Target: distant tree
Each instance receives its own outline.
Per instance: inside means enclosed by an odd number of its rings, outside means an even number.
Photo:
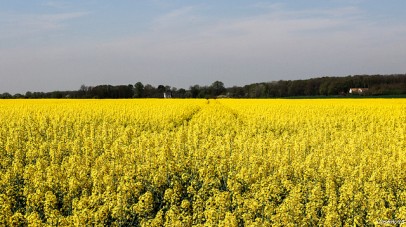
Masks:
[[[244,86],[246,93],[246,97],[253,98],[262,98],[267,96],[267,92],[268,88],[264,83],[254,83],[256,84],[252,84]]]
[[[264,83],[261,83],[257,84],[257,85],[255,89],[255,93],[257,96],[258,97],[263,98],[267,97],[268,93],[268,88]]]
[[[209,99],[207,98],[212,98],[214,97],[211,90],[211,87],[203,86],[204,87],[200,87],[200,91],[198,95],[196,96],[199,98],[204,98]]]
[[[19,93],[17,93],[12,97],[15,98],[20,99],[25,97],[25,96]]]
[[[329,85],[331,81],[326,79],[320,84],[319,90],[319,94],[322,95],[326,95],[324,96],[328,95],[329,87]]]
[[[2,94],[1,93],[0,98],[5,99],[9,99],[13,97],[10,93],[6,92]]]
[[[132,98],[134,95],[134,86],[132,84],[128,84],[127,86],[126,93],[126,98]]]
[[[305,92],[304,93],[306,85],[306,81],[302,80],[292,80],[294,81],[289,81],[288,90],[288,96],[303,96]]]
[[[190,91],[192,96],[192,98],[197,98],[199,94],[201,89],[199,85],[194,85],[190,87]]]
[[[33,98],[44,98],[45,97],[45,93],[43,92],[34,92],[33,94]]]
[[[17,94],[13,96],[8,93],[0,94],[0,98],[129,98],[133,97],[138,98],[163,98],[163,92],[171,92],[172,97],[187,98],[212,98],[225,94],[230,97],[239,98],[258,98],[277,97],[300,96],[310,96],[323,95],[328,96],[339,95],[344,95],[348,92],[350,88],[368,88],[368,92],[362,94],[369,95],[406,95],[406,74],[397,74],[393,75],[358,75],[342,77],[327,77],[315,78],[304,80],[292,80],[286,81],[282,80],[273,82],[249,84],[242,87],[234,86],[226,89],[221,81],[215,81],[209,86],[192,85],[188,90],[181,88],[179,89],[169,86],[160,85],[156,88],[149,84],[144,86],[140,81],[133,85],[119,85],[115,86],[109,85],[98,85],[94,87],[83,85],[78,90],[72,91],[34,92],[27,91],[25,95]]]
[[[49,96],[51,97],[49,98],[58,99],[59,99],[63,97],[63,93],[59,91],[55,91],[51,92]],[[46,94],[45,96],[47,96]]]
[[[145,84],[144,91],[144,96],[142,97],[151,98],[156,98],[157,96],[157,89],[153,86],[149,84],[147,84],[146,86]]]
[[[165,86],[163,85],[158,85],[157,89],[160,94],[163,94],[166,90]]]
[[[277,89],[277,97],[284,97],[288,96],[288,87],[289,83],[288,81],[284,81],[280,80],[280,82],[279,80],[276,87]]]
[[[214,81],[210,87],[211,92],[213,96],[217,96],[223,94],[226,90],[224,86],[224,83],[220,81],[215,81],[215,83]]]
[[[179,96],[178,91],[179,90],[175,87],[166,86],[170,88],[169,90],[172,96],[172,98],[178,98]]]
[[[229,97],[236,98],[243,98],[245,95],[244,89],[241,87],[237,86],[233,86],[233,87],[227,89],[228,94],[229,92]]]
[[[32,92],[28,91],[25,93],[25,97],[28,98],[32,98]]]
[[[192,94],[190,90],[187,90],[184,95],[184,98],[192,98]]]
[[[86,85],[82,84],[80,87],[79,92],[79,96],[84,97],[86,97],[87,93],[89,89]]]
[[[267,97],[278,97],[278,82],[268,82],[267,85],[267,90],[268,92]]]
[[[311,80],[307,80],[307,81],[304,88],[304,95],[307,96],[311,96],[316,95],[318,94],[318,90],[317,86],[318,88],[317,82],[313,79],[309,79]]]
[[[186,90],[182,88],[181,88],[177,91],[178,97],[182,98],[186,98]]]
[[[134,97],[136,98],[140,98],[144,97],[144,86],[141,82],[137,82],[134,86]]]

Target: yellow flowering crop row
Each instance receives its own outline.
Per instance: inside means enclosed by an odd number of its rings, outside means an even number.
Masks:
[[[99,226],[103,225],[126,226],[310,226],[372,225],[391,220],[399,223],[406,219],[406,99],[280,100],[186,100],[139,99],[131,100],[0,100],[0,226],[26,225],[35,226]]]

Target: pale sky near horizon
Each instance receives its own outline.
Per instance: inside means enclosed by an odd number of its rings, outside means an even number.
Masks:
[[[90,86],[105,84],[134,84],[139,81],[156,86],[160,84],[183,88],[196,84],[207,85],[218,79],[228,87],[259,82],[329,76],[342,76],[360,74],[387,74],[406,73],[406,0],[306,0],[264,1],[242,0],[227,1],[211,0],[206,1],[160,0],[73,0],[69,1],[45,0],[0,0],[0,92],[21,93],[28,91],[76,90],[83,84]]]

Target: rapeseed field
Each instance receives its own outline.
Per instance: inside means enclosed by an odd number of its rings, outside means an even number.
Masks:
[[[170,99],[133,99],[125,100],[0,100],[0,226],[184,226],[361,226],[379,224],[389,220],[406,221],[406,99],[358,99],[286,100],[192,99],[188,100]]]

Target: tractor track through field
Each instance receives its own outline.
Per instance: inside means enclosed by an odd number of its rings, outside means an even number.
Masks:
[[[210,101],[208,100],[207,99],[207,103],[203,106],[193,111],[188,115],[183,118],[179,121],[175,123],[174,124],[173,129],[175,129],[181,126],[185,126],[189,125],[189,122],[199,113],[205,108],[209,105],[210,105]]]

